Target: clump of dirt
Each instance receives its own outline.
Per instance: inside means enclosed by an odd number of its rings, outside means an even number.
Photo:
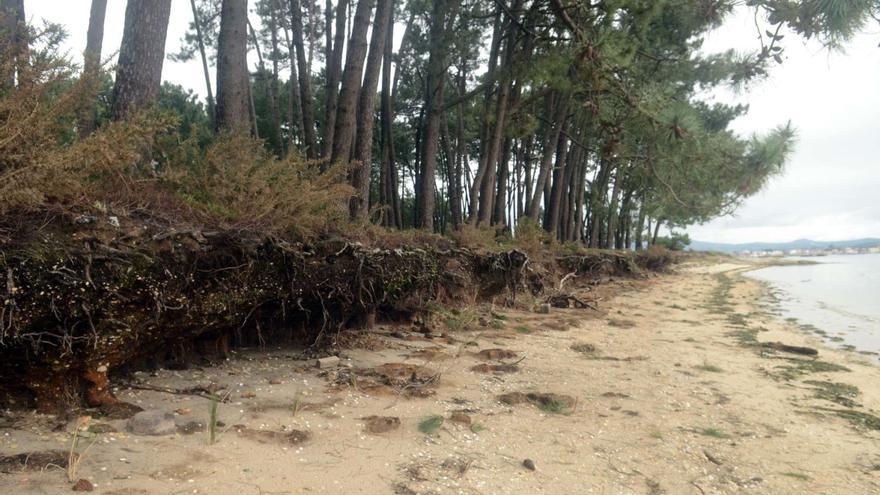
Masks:
[[[571,349],[577,352],[585,354],[592,354],[597,353],[598,349],[595,345],[588,343],[576,343],[571,346]]]
[[[451,413],[449,420],[453,422],[466,425],[472,425],[472,419],[469,415],[462,411],[456,411]]]
[[[367,433],[374,434],[382,434],[399,428],[401,424],[400,418],[396,417],[377,416],[373,415],[367,417],[361,418],[365,423],[364,429]]]
[[[493,360],[514,359],[518,357],[516,353],[512,351],[504,349],[497,348],[493,349],[486,349],[482,350],[475,354],[477,358],[488,361]]]
[[[259,430],[248,427],[244,425],[234,425],[233,427],[239,436],[256,441],[260,443],[275,443],[285,445],[296,445],[304,442],[311,438],[311,433],[306,431],[293,429],[288,431]]]
[[[472,371],[480,373],[513,373],[519,371],[519,367],[515,364],[492,364],[485,363],[477,365],[470,368]]]
[[[611,318],[608,322],[609,325],[614,327],[621,328],[630,329],[628,328],[633,328],[637,325],[635,321],[624,319]]]
[[[513,392],[504,394],[498,397],[499,401],[508,405],[516,405],[524,403],[531,403],[540,409],[548,412],[559,413],[573,410],[576,404],[576,400],[572,396],[552,393],[532,393]]]
[[[50,451],[30,452],[0,457],[0,473],[11,473],[23,471],[39,471],[44,469],[48,466],[57,466],[61,468],[66,469],[68,465],[68,457],[69,453],[59,450],[48,450]]]
[[[602,397],[609,398],[631,398],[631,396],[627,394],[623,393],[616,392],[612,392],[608,391],[610,392],[605,392],[601,394]]]
[[[440,347],[433,347],[416,350],[408,354],[408,357],[412,358],[423,359],[427,361],[441,361],[450,359],[452,356],[444,352],[444,348]]]
[[[435,394],[434,390],[440,381],[440,374],[424,367],[403,363],[386,363],[377,367],[357,370],[343,370],[335,374],[332,378],[333,386],[337,388],[349,387],[369,395],[399,395],[412,398],[424,398]]]

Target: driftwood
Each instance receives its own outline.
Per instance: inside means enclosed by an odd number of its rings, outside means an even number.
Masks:
[[[788,345],[781,342],[774,342],[770,343],[765,343],[761,345],[765,348],[777,351],[807,356],[818,356],[818,350],[808,347]]]
[[[552,306],[558,308],[568,308],[572,307],[578,309],[590,309],[595,311],[599,311],[598,307],[591,303],[593,301],[584,301],[571,294],[556,294],[548,297],[545,301]]]
[[[203,387],[199,386],[183,389],[177,389],[168,387],[156,386],[147,384],[127,383],[122,386],[132,389],[139,390],[153,391],[176,395],[182,395],[195,396],[211,400],[218,400],[221,402],[228,402],[228,393],[221,396],[217,395],[218,390],[211,390],[212,387]]]

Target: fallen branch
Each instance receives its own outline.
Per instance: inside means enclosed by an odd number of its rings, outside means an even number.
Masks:
[[[125,386],[132,389],[141,390],[153,391],[177,395],[185,395],[201,397],[210,400],[215,400],[218,396],[205,387],[195,387],[184,389],[177,389],[168,387],[164,387],[146,384],[141,384],[129,383],[124,385]],[[219,401],[221,402],[227,402],[229,393],[226,396]]]

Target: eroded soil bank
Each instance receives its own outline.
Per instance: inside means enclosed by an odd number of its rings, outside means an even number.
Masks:
[[[739,264],[682,267],[678,273],[646,281],[627,280],[601,286],[588,294],[602,309],[553,309],[547,315],[484,305],[461,311],[436,310],[455,331],[444,337],[381,326],[341,353],[341,361],[324,369],[290,351],[239,351],[221,365],[134,374],[132,386],[117,389],[118,397],[152,412],[170,413],[172,432],[157,436],[134,435],[127,420],[91,419],[94,445],[81,460],[74,478],[88,480],[98,494],[211,493],[513,494],[530,493],[768,493],[876,493],[880,488],[880,424],[874,415],[880,407],[880,371],[866,356],[824,348],[816,338],[774,317],[761,299],[761,286],[738,276]],[[31,413],[6,416],[0,429],[0,469],[0,493],[63,493],[72,489],[63,465],[75,422]],[[208,444],[211,401],[196,395],[203,389],[229,398],[219,405],[215,444]],[[184,396],[147,389],[184,390]],[[801,348],[817,349],[817,357],[797,351]]]
[[[106,408],[109,415],[118,404],[110,385],[127,378],[131,371],[167,367],[182,369],[190,364],[228,358],[230,349],[257,346],[307,346],[314,356],[350,337],[347,330],[370,329],[378,322],[417,327],[424,334],[445,330],[429,319],[433,307],[455,308],[490,301],[500,306],[533,308],[537,297],[557,296],[553,303],[578,305],[579,301],[560,289],[563,277],[570,287],[580,287],[616,276],[642,276],[640,272],[664,267],[672,258],[661,251],[638,254],[577,250],[565,256],[539,246],[533,258],[514,245],[472,250],[440,236],[387,232],[367,244],[351,239],[327,238],[308,242],[291,242],[259,232],[226,228],[212,231],[135,215],[116,217],[95,210],[78,214],[69,212],[23,219],[20,226],[0,228],[0,272],[5,276],[0,296],[0,407],[35,407],[44,412],[64,410],[80,404]]]

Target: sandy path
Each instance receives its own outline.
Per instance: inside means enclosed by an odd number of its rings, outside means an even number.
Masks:
[[[264,443],[238,434],[233,426],[224,427],[216,444],[207,446],[205,433],[143,438],[124,433],[124,421],[106,422],[121,431],[102,434],[82,464],[79,475],[95,482],[97,494],[311,494],[315,493],[398,494],[763,493],[880,493],[880,433],[852,422],[863,417],[834,411],[880,411],[880,370],[864,356],[820,347],[820,361],[839,364],[852,371],[793,372],[816,369],[816,361],[789,361],[800,356],[762,351],[749,340],[819,347],[818,340],[773,317],[758,301],[762,287],[736,275],[741,264],[717,268],[684,268],[676,274],[637,284],[603,305],[604,315],[587,310],[555,310],[547,316],[505,310],[502,318],[476,331],[454,333],[457,343],[380,337],[374,343],[383,349],[346,351],[344,363],[361,370],[392,362],[423,366],[418,377],[439,376],[439,384],[407,388],[406,392],[435,391],[428,398],[405,398],[396,393],[366,395],[369,378],[351,378],[346,367],[323,375],[282,351],[245,355],[215,367],[178,372],[164,370],[140,378],[153,384],[181,388],[214,381],[232,390],[232,402],[220,405],[219,418],[226,424],[279,432],[294,429],[310,432],[311,438],[302,444]],[[17,429],[0,429],[0,455],[66,447],[70,435],[47,430],[42,418],[31,418],[32,429],[19,419]],[[63,470],[0,474],[0,493],[69,493]],[[120,397],[146,408],[192,410],[186,417],[206,421],[209,406],[205,399],[143,391],[121,391]],[[473,355],[476,351],[501,347],[516,352],[519,371],[511,373],[478,373],[469,369],[484,362]],[[506,405],[497,396],[512,392],[556,393],[571,396],[573,404],[554,402],[541,409],[529,403]],[[859,395],[829,398],[857,402],[846,407],[815,395],[824,382],[858,386]],[[400,426],[384,433],[366,434],[364,416],[399,417]],[[433,434],[420,433],[418,423],[429,414],[447,418]],[[453,411],[464,412],[477,427],[448,420]],[[522,467],[526,458],[534,461],[536,471]]]

